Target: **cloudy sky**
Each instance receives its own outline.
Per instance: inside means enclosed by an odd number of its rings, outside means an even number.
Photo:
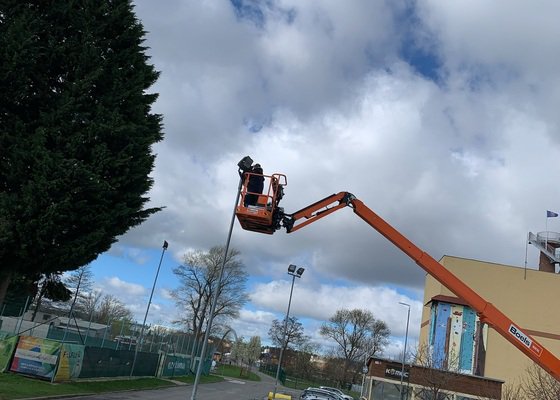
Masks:
[[[560,211],[559,156],[560,51],[559,3],[555,1],[370,1],[233,0],[229,1],[137,0],[135,9],[147,32],[148,54],[161,76],[152,91],[160,93],[154,111],[163,115],[165,139],[153,149],[157,154],[151,205],[167,207],[122,238],[93,264],[96,280],[105,292],[119,295],[142,321],[164,241],[168,242],[148,322],[169,323],[176,313],[166,294],[177,286],[171,270],[188,250],[203,250],[226,243],[238,182],[236,163],[246,154],[263,165],[265,173],[285,173],[288,181],[282,206],[290,213],[340,190],[352,193],[437,260],[445,254],[523,267],[528,231],[560,230],[559,218],[546,220],[546,210]],[[286,272],[289,263],[307,268],[295,285],[291,313],[305,322],[306,333],[321,343],[317,328],[340,308],[363,308],[387,322],[393,334],[387,356],[401,352],[408,310],[398,302],[411,304],[410,341],[416,341],[421,321],[424,272],[348,209],[344,209],[291,235],[282,230],[271,236],[244,231],[236,223],[230,245],[240,251],[248,272],[251,301],[232,324],[239,337],[261,336],[265,342],[271,320],[285,315],[291,281]],[[528,249],[529,269],[537,264],[537,251]]]

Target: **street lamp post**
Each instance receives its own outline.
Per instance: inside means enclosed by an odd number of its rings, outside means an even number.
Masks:
[[[293,290],[294,286],[295,278],[300,278],[303,273],[305,269],[302,267],[298,268],[296,265],[290,264],[288,268],[288,274],[292,276],[292,280],[287,311],[284,323],[283,337],[281,345],[279,358],[277,368],[275,380],[275,384],[272,399],[275,399],[276,395],[283,356],[283,353],[286,342],[286,338],[288,326],[288,322],[291,303]]]
[[[405,338],[403,354],[402,359],[402,364],[400,382],[400,394],[401,400],[403,400],[404,389],[403,386],[404,371],[405,365],[405,361],[407,345],[408,331],[409,327],[410,311],[410,305],[406,303],[402,302],[399,302],[399,304],[407,307],[408,308],[407,315],[407,320]]]
[[[215,311],[216,305],[221,287],[224,271],[234,226],[237,205],[240,199],[243,182],[243,175],[240,175],[234,208],[231,220],[225,247],[221,266],[214,293],[212,298],[208,320],[204,337],[198,366],[196,372],[191,395],[191,400],[196,400],[197,391],[202,371],[203,360],[205,356],[207,345]],[[253,161],[248,157],[246,157],[237,164],[241,169],[242,162]]]
[[[162,248],[162,252],[155,277],[151,292],[147,306],[141,330],[139,339],[136,344],[133,362],[131,367],[130,376],[134,375],[133,374],[137,358],[138,348],[142,345],[144,330],[152,299],[155,288],[160,270],[164,254],[168,247],[168,242],[164,240]]]

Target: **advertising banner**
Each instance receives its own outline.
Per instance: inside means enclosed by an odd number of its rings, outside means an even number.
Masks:
[[[5,372],[9,365],[10,360],[14,351],[18,338],[16,335],[11,337],[5,338],[0,339],[0,373]]]
[[[11,366],[10,371],[31,375],[52,380],[53,378],[61,347],[60,343],[46,339],[28,336],[20,336]]]
[[[160,376],[171,377],[176,376],[187,375],[187,366],[190,366],[190,363],[187,363],[187,358],[183,355],[175,355],[169,354],[164,357],[164,360],[160,370]]]
[[[82,367],[84,355],[84,345],[76,344],[64,343],[61,350],[58,368],[54,380],[55,382],[66,381],[78,378],[80,374]]]

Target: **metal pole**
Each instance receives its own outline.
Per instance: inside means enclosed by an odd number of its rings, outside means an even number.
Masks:
[[[89,338],[89,333],[93,317],[93,311],[94,313],[93,307],[90,313],[90,316],[87,330],[85,335],[84,344],[84,346],[87,342],[88,336]]]
[[[134,369],[136,363],[138,350],[142,343],[144,330],[145,325],[152,299],[156,284],[159,273],[161,266],[164,254],[168,247],[168,243],[165,239],[162,247],[162,251],[160,259],[155,277],[145,314],[143,322],[141,329],[140,337],[135,347],[135,351],[132,365],[130,373],[130,377],[133,375]]]
[[[292,275],[292,281],[287,311],[286,316],[284,323],[284,327],[282,345],[280,351],[275,380],[275,384],[273,392],[272,399],[275,399],[277,391],[279,377],[283,356],[283,352],[285,347],[287,347],[286,339],[288,326],[288,322],[291,303],[295,279],[297,277],[301,277],[301,273],[303,273],[303,268],[300,268],[296,274],[288,271],[288,274]]]
[[[202,370],[203,358],[204,360],[208,340],[212,324],[217,301],[222,280],[231,238],[235,220],[235,213],[240,197],[243,181],[242,175],[241,174],[239,181],[237,193],[227,239],[223,257],[223,260],[219,276],[213,297],[207,326],[203,341],[202,348],[200,355],[200,358],[192,390],[191,400],[196,400],[196,396]]]
[[[84,271],[85,270],[81,269],[75,294],[74,293],[74,298],[69,311],[68,318],[62,341],[64,344],[68,333],[70,322],[71,317],[72,319],[74,307],[76,303],[78,294],[80,289],[82,277],[83,277]]]
[[[295,275],[292,276],[292,281],[287,311],[284,323],[283,337],[282,344],[280,350],[279,360],[278,362],[275,380],[275,384],[272,399],[275,399],[276,395],[279,377],[283,355],[283,351],[285,346],[287,331],[288,322],[292,296],[295,279]]]
[[[24,308],[19,310],[21,315],[19,322],[19,325],[17,329],[17,334],[19,335],[22,325],[25,312],[26,312],[29,301],[29,296],[27,296]]]
[[[103,337],[101,345],[101,348],[103,348],[107,333],[108,330],[111,325],[112,321],[110,320],[108,320],[105,331]]]
[[[406,303],[400,302],[398,303],[400,304],[408,307],[406,329],[404,347],[402,361],[401,375],[400,380],[400,394],[401,400],[403,400],[404,390],[403,383],[404,375],[405,361],[407,345],[408,330],[409,326],[410,310],[410,305]],[[407,395],[408,397],[408,392]]]

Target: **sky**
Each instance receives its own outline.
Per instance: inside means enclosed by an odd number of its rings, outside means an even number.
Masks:
[[[152,110],[163,115],[165,139],[152,149],[157,154],[149,206],[166,207],[118,239],[111,249],[91,264],[98,288],[121,299],[142,322],[161,258],[162,262],[146,322],[169,325],[178,315],[168,293],[178,286],[172,271],[188,252],[226,244],[238,183],[237,162],[246,155],[262,165],[266,174],[283,173],[288,177],[282,207],[292,213],[334,192],[349,191],[435,259],[448,255],[523,267],[536,268],[539,253],[526,245],[528,231],[560,230],[559,218],[546,218],[546,210],[559,212],[560,100],[560,30],[556,17],[560,12],[560,3],[553,1],[423,1],[235,0],[229,1],[137,0],[134,8],[146,31],[149,60],[162,75],[151,90],[160,94]],[[318,334],[320,326],[340,308],[368,310],[388,324],[392,334],[384,356],[395,357],[403,351],[408,308],[398,302],[410,304],[409,344],[414,347],[420,330],[425,272],[347,208],[296,232],[265,235],[243,230],[235,223],[230,246],[240,251],[247,272],[250,301],[230,325],[240,337],[259,335],[266,344],[272,319],[284,319],[292,280],[286,271],[289,264],[306,267],[303,276],[295,281],[290,313],[304,323],[305,333],[326,350],[333,345]],[[167,252],[162,252],[163,240],[170,242]]]

